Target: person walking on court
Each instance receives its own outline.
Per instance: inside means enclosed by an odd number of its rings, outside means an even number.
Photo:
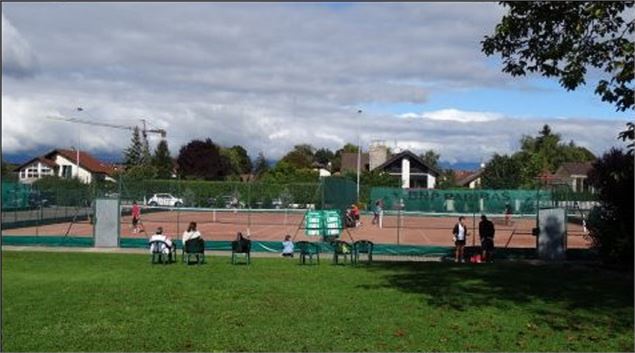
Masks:
[[[141,211],[139,206],[136,201],[133,201],[132,210],[131,209],[132,219],[133,233],[138,233],[139,229],[138,225],[139,225],[141,215]]]
[[[511,223],[512,213],[512,209],[510,204],[508,203],[506,203],[505,210],[505,225],[509,225]]]
[[[375,202],[375,206],[373,212],[374,214],[373,219],[371,223],[373,224],[377,224],[379,228],[382,228],[383,214],[383,203],[381,199],[380,199]]]
[[[487,262],[491,262],[491,259],[494,248],[494,244],[495,228],[493,222],[487,219],[486,215],[482,215],[481,220],[479,224],[479,236],[481,243],[481,260]]]
[[[464,262],[464,247],[466,243],[466,238],[468,235],[467,227],[465,226],[464,221],[465,217],[460,216],[452,231],[453,239],[455,243],[456,250],[455,251],[455,262]]]

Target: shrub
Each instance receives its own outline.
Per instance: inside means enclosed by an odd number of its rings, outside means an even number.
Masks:
[[[593,168],[589,174],[588,181],[597,191],[597,195],[600,205],[593,210],[589,216],[588,222],[589,236],[605,262],[630,266],[632,269],[633,263],[633,242],[634,234],[633,217],[634,177],[633,158],[617,149],[611,149],[593,164]]]

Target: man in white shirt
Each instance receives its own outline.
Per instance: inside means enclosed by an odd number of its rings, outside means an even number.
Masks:
[[[455,255],[455,262],[464,262],[464,248],[468,234],[467,228],[463,222],[464,222],[465,217],[461,216],[460,215],[458,223],[454,227],[452,233],[456,248]]]

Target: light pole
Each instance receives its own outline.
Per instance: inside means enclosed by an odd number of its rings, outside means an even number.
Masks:
[[[78,143],[77,141],[78,146],[76,154],[76,166],[77,170],[76,173],[76,177],[79,181],[80,161],[80,157],[81,135],[81,131],[78,135]],[[84,108],[78,107],[76,109],[78,112],[82,112]]]
[[[358,129],[358,141],[357,145],[358,149],[357,162],[357,201],[359,204],[360,194],[360,179],[361,159],[361,150],[360,133]],[[360,115],[360,121],[361,119],[361,115],[362,111],[360,108],[358,111],[358,115]]]

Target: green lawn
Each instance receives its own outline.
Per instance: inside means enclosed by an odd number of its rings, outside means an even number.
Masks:
[[[318,266],[298,266],[297,260],[255,258],[250,266],[229,264],[229,257],[211,257],[208,264],[198,267],[178,264],[166,266],[149,264],[149,255],[68,253],[2,252],[2,350],[7,351],[633,351],[633,277],[598,269],[560,265],[541,266],[507,263],[473,265],[437,263],[378,263],[371,266],[333,266],[327,260]]]

